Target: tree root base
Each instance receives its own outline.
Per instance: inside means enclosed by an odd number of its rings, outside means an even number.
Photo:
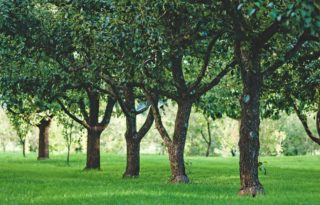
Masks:
[[[100,168],[96,168],[86,167],[82,170],[85,171],[102,171],[102,169]]]
[[[265,194],[264,189],[262,185],[256,185],[258,186],[245,187],[241,188],[238,194],[240,196],[250,196],[255,197],[260,195],[264,195]]]
[[[134,179],[139,178],[139,174],[136,174],[124,173],[122,177],[124,179]]]
[[[49,160],[49,157],[38,157],[37,160],[41,161],[45,160]]]
[[[172,176],[169,181],[171,183],[178,184],[178,183],[182,184],[186,184],[190,182],[188,177],[185,175],[179,175],[177,176]]]

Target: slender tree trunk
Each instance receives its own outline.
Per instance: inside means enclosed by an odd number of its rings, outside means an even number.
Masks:
[[[70,145],[71,144],[67,145],[67,165],[71,164],[70,163]]]
[[[169,180],[173,183],[188,183],[189,181],[185,170],[184,155],[185,142],[186,140],[188,126],[190,114],[191,113],[192,103],[187,101],[183,102],[178,103],[178,109],[176,118],[175,122],[175,126],[173,139],[171,144],[167,147],[169,156],[171,172],[171,180]]]
[[[207,146],[206,157],[209,157],[210,153],[211,146],[211,142],[207,143]]]
[[[207,124],[208,138],[207,148],[206,157],[209,157],[210,153],[210,151],[212,143],[211,127],[210,121],[207,117]]]
[[[26,144],[24,140],[22,143],[22,151],[23,157],[26,157]]]
[[[319,138],[320,136],[320,109],[317,113],[317,118],[316,116],[317,120],[316,118],[316,125]]]
[[[3,151],[4,152],[6,152],[6,146],[4,142],[1,143]]]
[[[96,131],[92,129],[89,129],[88,131],[87,144],[87,155],[86,170],[95,169],[100,169],[100,139],[101,131]]]
[[[262,83],[262,80],[260,72],[260,65],[259,58],[253,54],[250,53],[249,55],[244,57],[246,63],[245,74],[242,74],[243,86],[243,93],[240,104],[241,104],[241,114],[240,137],[239,145],[240,153],[240,178],[241,186],[239,194],[242,195],[250,195],[255,196],[264,193],[264,189],[259,180],[258,173],[258,160],[260,144],[259,143],[259,135],[260,115],[259,111],[260,103],[260,95]]]
[[[49,130],[51,122],[51,118],[47,118],[49,119],[42,119],[38,125],[39,131],[39,143],[38,156],[38,160],[42,160],[49,159]]]

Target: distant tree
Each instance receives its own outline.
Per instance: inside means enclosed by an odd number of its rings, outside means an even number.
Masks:
[[[76,124],[76,122],[64,114],[60,113],[58,116],[58,120],[59,122],[62,126],[63,127],[62,132],[63,138],[64,138],[67,149],[67,157],[66,161],[67,165],[70,165],[70,154],[72,146],[73,145],[78,142],[81,141],[82,129],[82,128],[80,125]]]
[[[26,156],[26,144],[27,136],[31,129],[31,125],[29,124],[25,121],[21,117],[16,115],[9,112],[8,114],[9,120],[10,118],[10,123],[13,127],[15,130],[18,137],[18,141],[19,143],[22,147],[22,153],[25,158]]]

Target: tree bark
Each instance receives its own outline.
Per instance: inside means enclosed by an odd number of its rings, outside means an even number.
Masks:
[[[178,109],[175,122],[175,126],[173,138],[172,142],[167,146],[169,156],[171,172],[171,177],[170,181],[173,183],[188,183],[189,179],[187,175],[185,170],[184,155],[184,150],[187,133],[189,120],[190,115],[192,106],[192,102],[186,101],[182,102],[178,102]]]
[[[88,129],[87,132],[88,132],[87,141],[87,160],[85,169],[87,170],[96,169],[100,170],[100,138],[102,131],[97,131],[93,129]]]
[[[212,143],[212,141],[211,130],[210,125],[211,127],[209,119],[207,119],[207,124],[208,138],[207,148],[206,157],[209,157],[210,153],[210,151]]]
[[[38,156],[38,160],[44,160],[49,159],[49,130],[51,122],[52,119],[50,118],[46,119],[42,119],[38,125],[39,131],[39,143]]]
[[[127,160],[126,169],[123,175],[124,178],[132,178],[139,177],[140,173],[140,140],[136,139],[136,140],[127,138],[126,140],[127,152]]]
[[[67,165],[71,164],[70,163],[70,149],[71,149],[70,145],[67,145]]]
[[[207,146],[206,157],[209,157],[210,153],[211,146],[211,142],[207,144]]]
[[[25,141],[23,142],[22,143],[22,151],[23,157],[26,157],[26,145]]]
[[[317,113],[317,118],[316,116],[317,120],[316,118],[316,125],[319,138],[320,136],[320,109]]]
[[[258,173],[258,159],[260,146],[259,139],[259,135],[260,115],[259,111],[260,103],[260,95],[262,83],[262,78],[260,72],[260,63],[259,58],[254,52],[250,52],[250,53],[243,56],[242,55],[244,66],[242,69],[243,90],[243,94],[240,101],[241,107],[241,113],[240,136],[239,144],[240,156],[240,178],[241,186],[240,190],[239,195],[250,195],[255,196],[264,193],[264,189],[259,180]]]

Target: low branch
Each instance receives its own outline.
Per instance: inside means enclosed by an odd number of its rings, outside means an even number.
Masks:
[[[308,125],[307,118],[299,109],[297,105],[296,104],[293,99],[290,99],[290,101],[296,113],[304,128],[309,138],[313,141],[319,145],[320,145],[320,138],[314,136]]]
[[[145,121],[141,128],[139,130],[137,134],[138,138],[141,140],[147,133],[150,129],[152,125],[154,120],[152,108],[150,108],[150,109],[147,116]]]
[[[80,119],[70,112],[63,103],[60,99],[57,99],[57,101],[60,106],[65,113],[72,119],[83,126],[88,129],[90,129],[90,127],[87,123],[86,121]]]
[[[108,125],[110,121],[114,105],[115,105],[116,101],[112,97],[108,97],[108,101],[105,109],[104,115],[102,120],[99,124],[104,127]]]
[[[157,97],[156,97],[147,91],[145,90],[145,94],[148,100],[151,105],[151,108],[152,110],[155,123],[155,125],[161,136],[164,142],[167,146],[171,144],[172,142],[171,138],[170,138],[168,133],[163,124],[157,102],[158,102]]]

